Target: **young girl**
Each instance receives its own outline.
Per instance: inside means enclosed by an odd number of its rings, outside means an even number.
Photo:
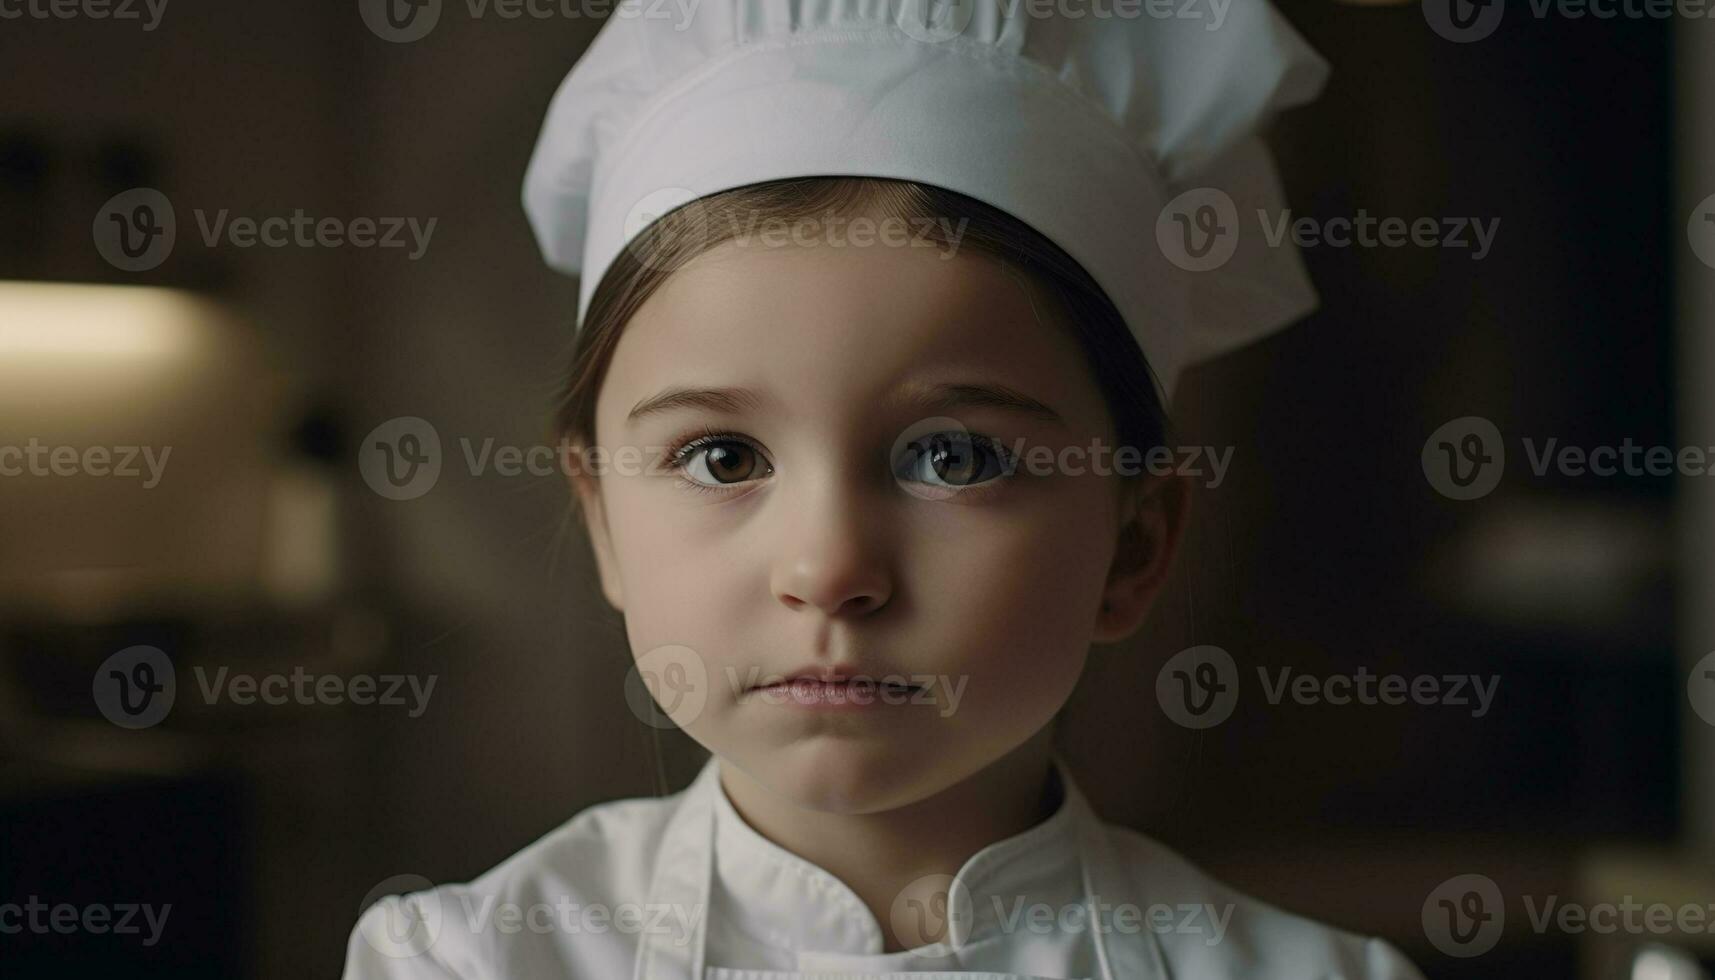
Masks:
[[[1077,683],[1089,646],[1134,634],[1166,577],[1187,511],[1185,483],[1142,464],[1165,439],[1172,383],[1183,366],[1281,327],[1315,302],[1292,248],[1239,234],[1238,218],[1280,203],[1272,166],[1254,130],[1274,110],[1315,96],[1326,66],[1263,0],[1155,7],[815,0],[709,0],[678,21],[658,5],[621,5],[554,98],[525,182],[525,205],[550,265],[580,275],[579,334],[558,419],[607,601],[622,612],[639,671],[667,714],[712,755],[687,790],[593,807],[472,882],[386,898],[364,913],[348,947],[347,977],[723,980],[809,976],[1075,978],[1418,978],[1392,946],[1301,919],[1235,892],[1147,837],[1100,821],[1053,746],[1053,720]]]

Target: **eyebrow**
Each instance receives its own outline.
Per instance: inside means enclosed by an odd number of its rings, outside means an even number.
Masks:
[[[1029,415],[1052,423],[1063,424],[1064,420],[1058,412],[1040,400],[1005,385],[985,383],[955,383],[930,386],[915,395],[913,401],[923,409],[935,411],[979,407],[997,408]]]
[[[988,383],[949,383],[929,386],[911,393],[909,400],[923,411],[947,411],[963,408],[989,407],[1016,412],[1058,424],[1065,424],[1062,416],[1046,403],[1008,386]],[[639,402],[628,412],[627,423],[634,423],[649,416],[684,409],[696,409],[733,414],[757,408],[762,400],[749,389],[729,387],[717,388],[672,387]]]
[[[752,391],[740,388],[697,388],[673,387],[638,402],[629,412],[626,422],[633,423],[651,415],[681,409],[697,409],[734,414],[757,407],[760,400]]]

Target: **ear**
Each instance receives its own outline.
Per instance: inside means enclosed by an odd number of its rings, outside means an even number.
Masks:
[[[617,570],[617,564],[601,498],[599,474],[588,471],[582,463],[590,457],[583,446],[569,443],[563,450],[563,468],[578,505],[586,531],[590,539],[604,599],[616,610],[623,611],[623,594]]]
[[[1189,478],[1176,475],[1151,475],[1129,483],[1122,492],[1120,525],[1116,550],[1092,637],[1095,643],[1116,643],[1138,631],[1169,573],[1189,516],[1191,492]]]

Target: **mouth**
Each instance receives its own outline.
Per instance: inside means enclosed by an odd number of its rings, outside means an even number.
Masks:
[[[751,690],[764,691],[794,689],[832,691],[850,691],[871,690],[895,693],[911,693],[922,689],[920,685],[866,678],[847,678],[825,679],[809,676],[801,676],[785,679],[767,684],[754,686]]]
[[[804,709],[851,711],[909,704],[921,700],[920,693],[925,687],[900,680],[883,680],[867,677],[833,677],[797,676],[759,685],[746,692],[743,699]]]

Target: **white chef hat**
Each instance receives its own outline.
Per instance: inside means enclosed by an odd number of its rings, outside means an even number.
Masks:
[[[1241,218],[1283,208],[1277,173],[1256,130],[1275,110],[1309,101],[1321,91],[1329,67],[1265,0],[715,0],[690,0],[688,7],[651,0],[622,0],[553,97],[525,176],[522,202],[548,265],[581,277],[577,321],[581,325],[595,288],[615,257],[652,220],[689,200],[748,184],[788,177],[848,175],[907,179],[959,192],[1017,216],[1078,260],[1122,313],[1157,375],[1166,402],[1182,368],[1280,329],[1318,303],[1291,239],[1242,232]]]

